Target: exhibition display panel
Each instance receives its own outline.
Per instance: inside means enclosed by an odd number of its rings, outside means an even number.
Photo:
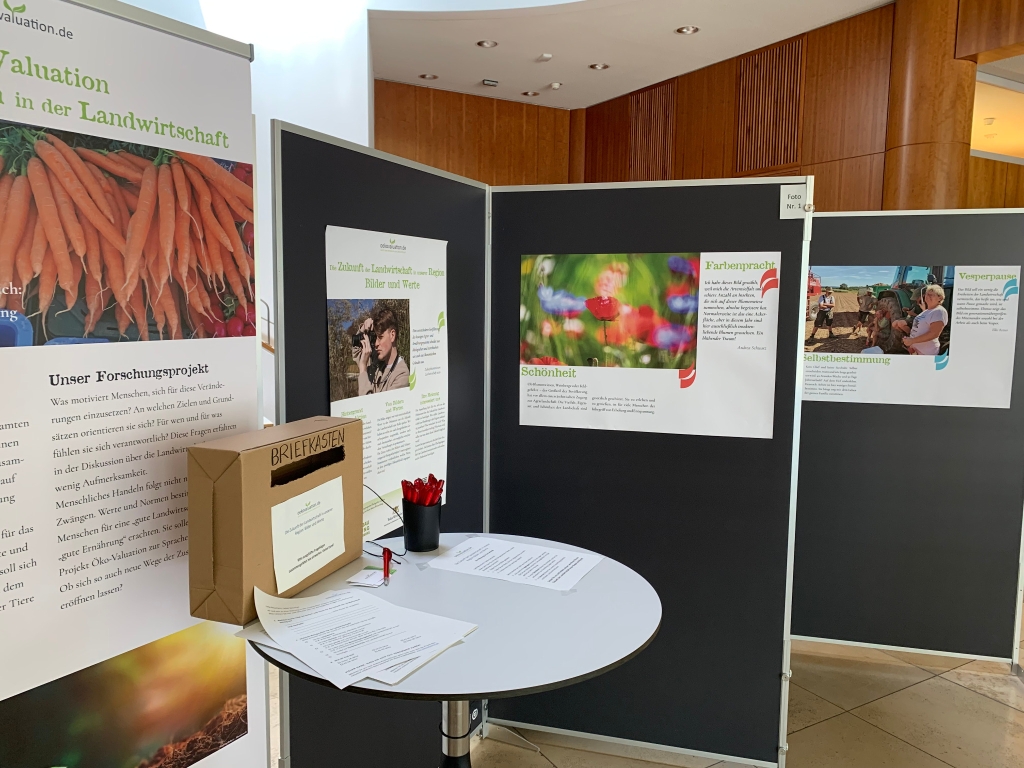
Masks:
[[[782,689],[787,627],[787,550],[791,532],[799,333],[797,312],[802,302],[805,221],[780,219],[780,195],[800,179],[500,188],[492,190],[491,531],[564,540],[606,554],[635,569],[653,584],[664,604],[663,627],[649,649],[627,665],[593,681],[559,691],[490,702],[488,717],[503,722],[560,729],[767,764],[776,763],[786,707]],[[561,349],[567,357],[586,340],[565,339],[581,317],[603,340],[596,365],[570,369],[576,377],[539,377],[537,360]],[[586,306],[612,287],[624,306],[606,329],[585,316]],[[586,430],[568,428],[552,405],[569,410],[569,419],[598,410]],[[537,380],[568,383],[566,392],[523,393]],[[525,256],[535,254],[605,254],[599,257]],[[734,678],[722,673],[731,667],[743,671]]]
[[[804,410],[792,621],[794,636],[1017,661],[1021,595],[1018,583],[1024,498],[1024,414],[1020,355],[1015,353],[1023,319],[1018,310],[1024,219],[1023,212],[966,210],[816,215],[807,284]],[[818,322],[820,298],[831,292],[835,304],[829,324]]]
[[[392,459],[397,456],[412,471],[416,461],[440,460],[442,447],[447,461],[446,496],[441,517],[442,531],[482,531],[485,499],[485,393],[487,202],[486,186],[292,125],[274,122],[273,131],[278,343],[277,347],[279,424],[318,415],[355,413],[374,422],[364,433],[364,525],[378,536],[396,530],[401,523],[387,518],[376,492],[389,499]],[[286,755],[295,766],[324,764],[336,754],[337,725],[343,721],[358,738],[348,739],[347,753],[355,763],[370,765],[385,759],[401,765],[428,764],[438,753],[438,706],[430,702],[378,701],[348,692],[331,691],[300,678],[285,676],[291,727]],[[362,345],[365,332],[352,322],[371,314],[382,301],[399,321],[395,344],[410,370],[402,377],[400,363],[365,377],[351,356],[355,343]],[[405,260],[416,256],[432,260],[429,269],[444,276],[408,274]],[[419,322],[419,297],[427,292],[432,315]],[[437,305],[441,284],[449,297],[442,326]],[[429,383],[440,378],[438,368],[446,369],[446,389]],[[443,444],[438,448],[436,421],[444,418]],[[374,382],[395,388],[377,392],[367,390]],[[409,405],[396,410],[398,400]]]
[[[782,763],[787,702],[789,546],[793,530],[794,445],[803,289],[808,231],[804,210],[786,211],[787,195],[810,200],[807,179],[496,189],[291,125],[274,123],[280,421],[325,414],[372,419],[363,454],[397,441],[409,447],[396,461],[438,460],[419,398],[445,390],[430,383],[447,364],[447,486],[441,521],[444,532],[484,530],[558,540],[610,555],[653,583],[666,609],[659,635],[641,655],[602,677],[559,691],[489,702],[491,719],[769,765]],[[354,758],[426,765],[437,753],[436,704],[366,700],[291,676],[289,753],[294,765],[313,765],[331,753],[335,738],[323,723],[349,722],[360,735],[345,744]],[[387,365],[366,374],[364,336],[382,301],[400,318],[397,343],[410,368],[393,388]],[[366,490],[364,520],[371,531],[382,521],[373,496],[387,488]],[[723,686],[719,671],[743,656],[743,679]],[[395,427],[394,415],[413,409],[406,427]],[[438,303],[442,259],[446,288],[445,307]],[[384,401],[385,412],[372,414],[372,397]],[[373,460],[363,482],[372,487]],[[401,523],[383,520],[387,532]]]

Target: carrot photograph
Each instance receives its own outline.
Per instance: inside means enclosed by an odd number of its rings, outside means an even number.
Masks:
[[[0,120],[0,283],[14,287],[15,293],[0,294],[0,309],[21,314],[32,329],[32,345],[166,340],[256,335],[253,229],[253,176],[250,164]]]

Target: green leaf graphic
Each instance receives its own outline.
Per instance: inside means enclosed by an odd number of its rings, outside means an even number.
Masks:
[[[410,391],[414,390],[416,385],[416,373],[413,371],[409,376],[409,387]]]
[[[391,240],[390,238],[390,244],[395,244],[396,240],[392,238]]]
[[[12,7],[7,0],[4,0],[4,7],[10,11],[14,13],[22,13],[26,10],[26,6],[24,4],[16,7]]]
[[[438,330],[439,330],[446,325],[445,316],[444,310],[439,313],[438,320]]]

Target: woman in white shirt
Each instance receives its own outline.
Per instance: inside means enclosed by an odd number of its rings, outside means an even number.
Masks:
[[[940,285],[930,284],[923,288],[920,302],[924,310],[914,318],[912,327],[904,320],[897,321],[894,326],[910,333],[902,339],[910,354],[935,356],[939,354],[940,346],[939,338],[949,321],[948,311],[942,306],[945,296],[944,290]]]

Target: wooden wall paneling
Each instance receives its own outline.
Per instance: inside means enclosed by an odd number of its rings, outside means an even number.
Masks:
[[[1013,163],[1007,163],[1004,206],[1010,208],[1024,208],[1024,165]]]
[[[568,183],[584,183],[586,179],[586,131],[587,109],[582,108],[573,110],[569,113],[568,136]]]
[[[512,155],[513,149],[510,144],[513,134],[513,114],[514,106],[512,102],[497,100],[495,106],[495,123],[494,142],[491,148],[494,161],[493,172],[493,185],[500,186],[513,184],[512,173]]]
[[[375,110],[375,146],[380,149],[409,159],[415,159],[417,141],[415,92],[410,88],[386,81],[375,81],[375,104],[384,104],[385,108]]]
[[[800,163],[801,100],[804,40],[803,36],[739,57],[737,68],[737,136],[735,171],[739,175],[748,175]]]
[[[703,157],[701,178],[719,178],[732,177],[734,172],[737,131],[737,59],[729,59],[706,68],[705,101],[703,128]]]
[[[629,99],[627,95],[588,108],[586,123],[586,169],[585,174],[587,182],[615,182],[628,180],[629,162]]]
[[[958,0],[900,0],[895,6],[886,144],[887,151],[883,203],[885,209],[937,209],[966,207],[968,194],[969,159],[976,75],[976,66],[973,62],[954,59],[951,53],[956,45]]]
[[[880,210],[882,206],[884,163],[884,152],[802,166],[801,174],[815,176],[815,209],[820,212],[837,211],[865,211]]]
[[[887,117],[894,6],[891,4],[806,33],[801,161],[807,165],[884,152]]]
[[[958,25],[956,43],[956,57],[983,64],[1024,53],[1024,5],[1018,0],[960,0],[958,11]]]
[[[704,177],[704,151],[707,98],[708,69],[704,68],[678,77],[676,81],[676,111],[674,125],[673,179],[699,179]]]
[[[537,184],[567,184],[569,180],[569,112],[565,110],[540,110],[539,133],[540,148],[538,156]]]
[[[441,92],[446,94],[444,107],[446,114],[444,115],[447,132],[446,148],[447,162],[446,168],[451,172],[464,176],[468,176],[466,171],[468,156],[465,139],[465,128],[466,94],[450,92]]]
[[[665,180],[671,178],[673,169],[674,129],[676,106],[676,80],[672,80],[629,94],[630,127],[629,138],[629,179],[635,181]]]
[[[535,183],[547,184],[553,182],[545,180],[551,178],[551,165],[557,155],[556,145],[557,137],[557,126],[554,112],[550,110],[539,110],[537,116],[537,179]]]
[[[1003,208],[1006,203],[1007,171],[1009,164],[1004,162],[979,157],[971,156],[969,163],[968,198],[967,208]]]
[[[569,111],[403,84],[375,81],[375,145],[379,149],[438,168],[492,184],[566,183],[568,177],[569,151]]]

